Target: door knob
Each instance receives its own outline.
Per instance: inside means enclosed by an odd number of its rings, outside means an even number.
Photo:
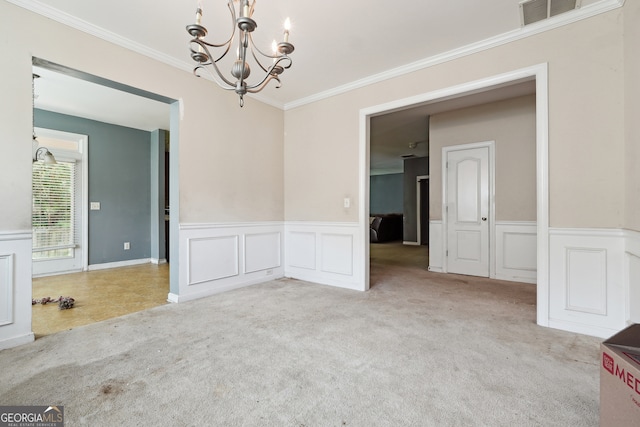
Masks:
[[[485,221],[488,219],[485,217],[480,218],[483,220],[481,221]]]

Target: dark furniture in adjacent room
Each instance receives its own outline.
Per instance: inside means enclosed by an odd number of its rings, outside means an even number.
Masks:
[[[380,243],[399,240],[403,239],[403,214],[384,214],[376,215],[372,214],[370,217],[370,243]]]

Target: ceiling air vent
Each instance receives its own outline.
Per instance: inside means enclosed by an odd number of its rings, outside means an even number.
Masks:
[[[579,8],[582,0],[527,0],[520,3],[521,19],[523,26],[531,24],[557,15],[566,12]]]

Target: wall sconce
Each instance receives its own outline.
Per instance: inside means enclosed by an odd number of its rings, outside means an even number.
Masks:
[[[38,142],[35,135],[33,137],[33,142],[34,148],[37,147],[34,152],[32,160],[32,164],[38,161],[42,161],[46,164],[57,164],[56,160],[52,153],[45,147],[38,147]]]

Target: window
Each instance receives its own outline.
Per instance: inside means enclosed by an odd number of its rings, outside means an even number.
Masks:
[[[32,219],[33,241],[33,259],[36,260],[74,257],[74,249],[77,243],[76,237],[79,233],[75,226],[77,169],[74,161],[58,160],[58,163],[54,165],[37,162],[33,163],[33,200]]]
[[[83,271],[87,264],[87,212],[88,202],[87,191],[88,173],[87,160],[88,136],[66,132],[35,127],[39,145],[47,147],[56,158],[57,165],[46,165],[42,162],[33,162],[32,177],[32,272],[34,278],[48,275]]]

